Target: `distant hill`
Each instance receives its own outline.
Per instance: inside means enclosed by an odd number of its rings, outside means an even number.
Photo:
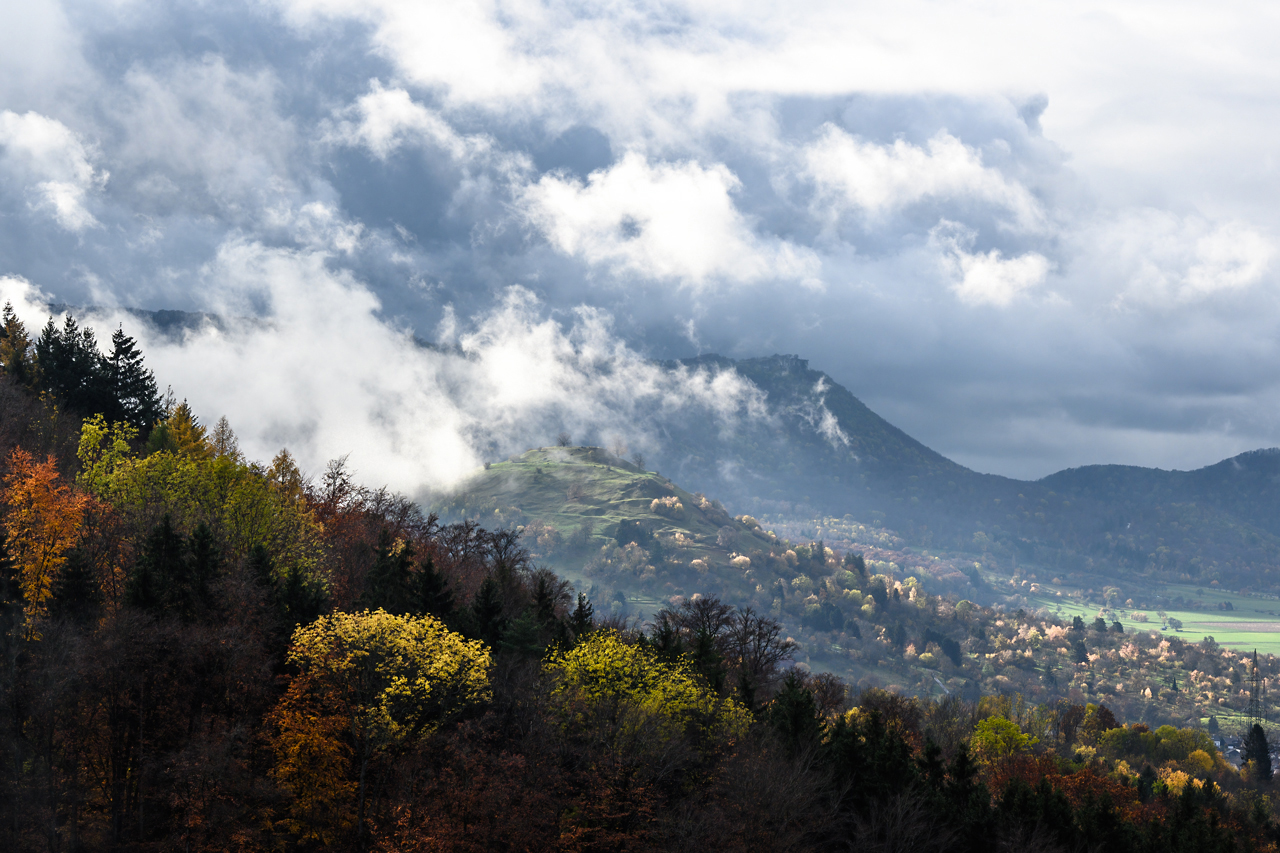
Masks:
[[[733,553],[770,547],[771,541],[763,532],[730,516],[719,503],[684,490],[670,480],[598,447],[552,447],[535,449],[479,470],[447,497],[430,507],[447,521],[471,517],[492,526],[521,526],[527,528],[526,544],[549,565],[579,576],[583,556],[595,554],[603,544],[619,541],[620,525],[631,525],[632,536],[647,544],[656,536],[669,541],[679,535],[678,544],[667,544],[666,551],[679,550],[685,563],[699,558],[713,567],[728,567]]]
[[[993,566],[1039,565],[1060,573],[1138,576],[1152,581],[1210,583],[1280,592],[1280,450],[1257,450],[1196,471],[1183,472],[1120,466],[1092,466],[1064,471],[1034,483],[975,472],[945,458],[879,417],[839,383],[794,355],[735,360],[715,355],[680,362],[688,367],[736,371],[766,392],[770,418],[743,422],[730,435],[707,430],[697,423],[664,422],[665,447],[651,455],[654,464],[689,486],[718,496],[736,511],[769,518],[843,516],[882,524],[918,547],[979,553]]]

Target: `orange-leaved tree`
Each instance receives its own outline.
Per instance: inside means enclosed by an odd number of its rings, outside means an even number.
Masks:
[[[16,567],[23,596],[28,635],[34,636],[34,622],[45,614],[59,573],[66,561],[67,553],[78,541],[88,498],[71,487],[59,474],[52,454],[45,462],[36,462],[27,451],[17,447],[8,459],[9,472],[3,480],[4,527],[10,553]]]

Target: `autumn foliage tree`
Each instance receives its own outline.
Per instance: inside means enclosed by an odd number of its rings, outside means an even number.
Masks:
[[[28,631],[34,631],[34,623],[47,612],[58,575],[66,562],[68,553],[78,540],[88,498],[76,490],[60,476],[55,459],[51,455],[43,462],[36,462],[29,453],[19,448],[11,453],[8,460],[8,473],[4,479],[5,530],[10,556],[15,565],[23,598]]]
[[[288,660],[300,671],[270,717],[273,727],[272,746],[276,759],[273,775],[294,796],[286,823],[300,837],[328,844],[353,830],[363,836],[372,772],[378,772],[377,762],[387,751],[417,742],[441,724],[492,697],[489,682],[490,653],[484,645],[448,630],[439,620],[429,616],[396,616],[381,610],[327,615],[294,633]]]

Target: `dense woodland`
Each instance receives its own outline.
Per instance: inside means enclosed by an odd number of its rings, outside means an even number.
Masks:
[[[161,397],[132,340],[118,329],[109,355],[70,318],[33,336],[6,310],[0,346],[0,667],[0,846],[7,850],[742,850],[1051,850],[1198,851],[1275,849],[1277,838],[1265,737],[1252,731],[1244,773],[1229,768],[1202,730],[1119,719],[1097,690],[1054,699],[1012,679],[1006,695],[928,700],[876,688],[859,690],[794,664],[798,645],[769,613],[704,595],[677,599],[644,624],[597,618],[592,602],[535,562],[518,532],[439,522],[402,496],[360,485],[342,459],[309,478],[283,450],[268,465],[245,459],[225,419],[208,429],[186,403]],[[967,608],[890,583],[853,557],[836,561],[846,586],[823,593],[857,605],[886,655],[942,656],[955,665],[1020,672],[1011,640],[1053,627]],[[1035,647],[1055,648],[1068,685],[1111,650],[1085,625],[1072,625]],[[1120,636],[1139,653],[1150,658],[1150,643]],[[821,546],[806,558],[828,564]],[[1185,651],[1157,646],[1157,658]],[[954,639],[976,625],[986,633]]]

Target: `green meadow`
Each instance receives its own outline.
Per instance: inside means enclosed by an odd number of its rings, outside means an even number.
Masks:
[[[1105,609],[1103,602],[1082,600],[1067,596],[1067,589],[1043,585],[1039,594],[1026,595],[1032,607],[1042,607],[1062,618],[1069,619],[1078,615],[1090,624],[1102,609],[1109,624],[1117,619],[1124,625],[1126,632],[1153,631],[1195,642],[1211,635],[1219,645],[1245,651],[1257,650],[1261,654],[1280,654],[1280,600],[1242,595],[1232,592],[1175,585],[1163,586],[1162,591],[1166,596],[1200,599],[1213,608],[1220,602],[1231,603],[1232,610],[1165,610],[1129,608]],[[1181,621],[1181,629],[1169,628],[1166,623],[1170,619]],[[1134,618],[1135,613],[1146,614],[1146,622]],[[1054,593],[1063,592],[1061,598]]]

